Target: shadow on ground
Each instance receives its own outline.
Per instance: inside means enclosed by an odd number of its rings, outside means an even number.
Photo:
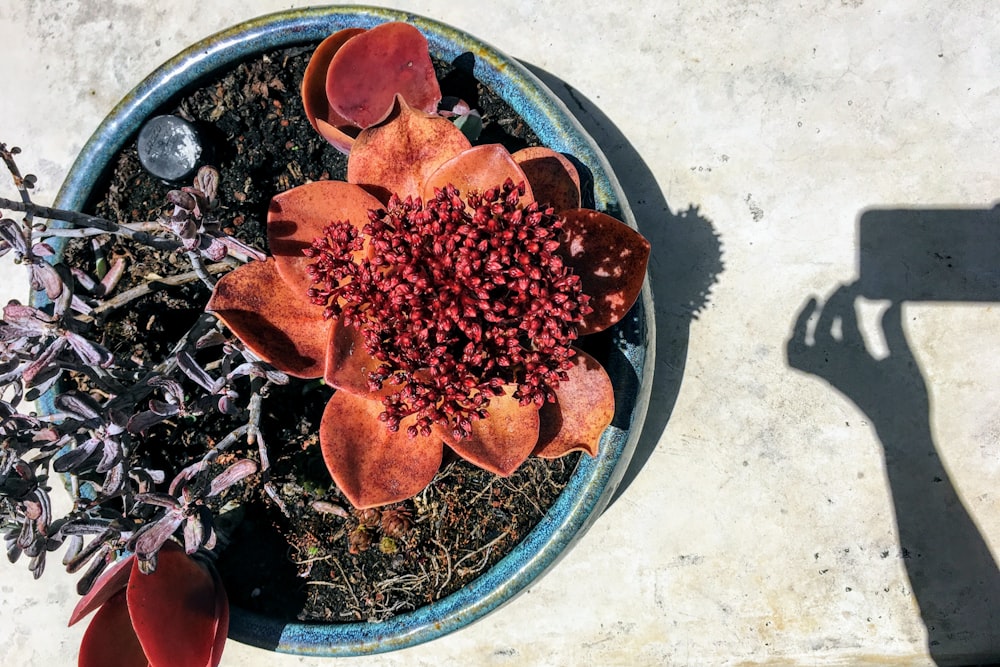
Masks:
[[[987,544],[962,501],[941,458],[931,430],[931,404],[927,384],[905,334],[902,303],[918,301],[987,303],[1000,301],[1000,209],[906,209],[868,209],[859,217],[859,276],[856,282],[838,287],[823,305],[811,297],[799,312],[786,348],[789,366],[825,380],[869,417],[884,450],[885,472],[891,490],[902,560],[926,630],[929,654],[938,665],[996,664],[1000,651],[995,619],[1000,612],[1000,572]],[[889,354],[879,359],[868,352],[858,326],[855,304],[859,297],[891,301],[880,322]]]
[[[656,335],[656,359],[649,409],[635,453],[611,502],[616,502],[634,480],[650,457],[666,426],[675,404],[685,369],[690,324],[707,305],[710,291],[723,269],[721,242],[712,224],[694,205],[678,213],[672,212],[654,176],[636,149],[594,103],[568,84],[540,68],[527,64],[528,68],[559,97],[601,147],[620,182],[635,216],[640,232],[651,242],[652,250],[649,266],[649,279],[653,295]]]

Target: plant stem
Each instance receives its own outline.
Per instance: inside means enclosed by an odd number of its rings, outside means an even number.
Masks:
[[[198,278],[212,291],[215,286],[215,281],[209,273],[202,257],[197,251],[188,251],[187,256]]]
[[[90,315],[84,318],[84,321],[92,321],[102,314],[123,306],[136,299],[151,293],[155,290],[164,287],[178,286],[199,280],[202,276],[195,270],[184,273],[149,281],[128,290],[122,292],[93,309]],[[228,262],[224,261],[205,266],[204,270],[209,275],[215,275],[230,270],[233,266]]]
[[[81,227],[87,227],[97,229],[103,232],[124,236],[139,243],[163,250],[172,250],[181,246],[178,242],[167,239],[158,238],[144,231],[133,229],[127,226],[121,225],[106,219],[74,211],[59,209],[37,205],[29,201],[19,202],[0,197],[0,208],[4,208],[51,220],[57,220]]]

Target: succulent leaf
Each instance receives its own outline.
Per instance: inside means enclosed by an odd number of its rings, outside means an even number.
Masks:
[[[303,250],[309,248],[315,239],[323,237],[325,228],[332,223],[347,221],[360,231],[368,222],[368,211],[382,209],[382,203],[358,186],[340,181],[317,181],[294,188],[273,197],[268,211],[267,224],[268,244],[279,274],[290,286],[304,293],[312,281],[307,272],[307,268],[314,260],[304,255]],[[366,249],[355,254],[356,261],[369,257],[371,251]]]
[[[380,402],[353,395],[344,391],[337,391],[330,400],[324,412],[320,427],[320,442],[325,463],[338,486],[356,508],[369,508],[400,501],[415,495],[429,483],[441,465],[443,453],[442,441],[436,435],[409,437],[405,431],[408,423],[405,419],[397,432],[390,432],[378,418],[383,408]]]
[[[395,104],[385,122],[361,132],[354,143],[348,163],[347,181],[360,185],[386,203],[392,193],[402,197],[419,195],[428,176],[442,164],[471,147],[470,142],[458,128],[448,120],[410,107],[403,99],[397,96]]]
[[[68,625],[71,626],[104,604],[113,596],[126,587],[135,557],[131,556],[120,560],[109,569],[96,581],[87,594],[82,597],[71,614]]]
[[[580,177],[577,169],[567,157],[546,147],[538,146],[525,148],[514,153],[512,157],[524,173],[539,204],[553,207],[557,211],[579,208],[581,203]]]
[[[526,176],[507,150],[501,144],[485,144],[468,149],[445,162],[425,179],[421,193],[425,202],[433,199],[436,189],[443,189],[450,184],[454,186],[464,198],[474,192],[481,193],[510,179],[516,186],[524,182],[525,192],[519,196],[521,204],[526,205],[535,199]]]
[[[332,110],[358,127],[367,128],[383,121],[390,112],[397,94],[403,97],[410,106],[428,113],[436,112],[441,95],[425,37],[413,26],[399,21],[380,25],[345,41],[333,55],[327,70],[326,93]]]
[[[206,308],[218,317],[256,354],[282,371],[299,378],[317,378],[322,376],[328,337],[327,328],[322,318],[322,310],[312,305],[303,290],[295,289],[280,278],[275,261],[270,259],[263,261],[253,261],[232,271],[219,280]]]
[[[331,35],[318,45],[311,58],[304,73],[301,91],[305,114],[312,125],[326,140],[343,153],[349,153],[355,137],[360,129],[331,108],[326,92],[327,73],[331,60],[347,40],[364,32],[363,28],[347,28]]]
[[[504,395],[492,398],[487,409],[489,417],[472,421],[470,435],[464,438],[457,438],[445,429],[435,429],[447,445],[467,461],[501,476],[509,476],[524,462],[534,449],[539,436],[539,411],[534,405],[521,406],[513,396],[513,390],[507,386]]]
[[[114,596],[102,605],[85,632],[81,644],[78,663],[79,667],[146,667],[150,664],[132,627],[125,590],[119,590]]]
[[[542,406],[540,410],[540,430],[539,439],[533,454],[543,458],[558,458],[573,451],[585,451],[591,456],[596,456],[601,435],[613,419],[615,406],[614,391],[610,378],[599,362],[587,353],[576,349],[577,355],[573,360],[573,368],[567,371],[568,379],[560,382],[554,390],[556,401]]]
[[[142,574],[139,570],[138,562],[134,563],[127,588],[127,603],[132,625],[150,665],[154,667],[207,667],[213,664],[217,631],[220,625],[217,604],[218,592],[215,579],[206,566],[188,556],[178,545],[169,542],[160,550],[156,570],[150,574]]]
[[[594,311],[585,317],[580,335],[603,331],[621,320],[637,299],[644,280],[650,249],[650,243],[632,228],[607,214],[587,209],[574,209],[561,213],[565,220],[562,243],[558,251],[564,261],[581,279],[584,292],[591,297],[589,304]]]

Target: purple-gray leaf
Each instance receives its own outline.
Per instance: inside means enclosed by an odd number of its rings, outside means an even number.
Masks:
[[[102,488],[102,493],[109,497],[117,495],[123,487],[126,476],[124,466],[121,462],[115,465],[106,473]]]
[[[196,362],[190,354],[182,350],[176,356],[178,366],[189,378],[207,391],[214,393],[223,385],[224,381],[215,379]]]
[[[154,522],[145,525],[137,531],[130,543],[140,560],[149,560],[173,534],[180,525],[184,519],[183,514],[169,512],[165,516]]]
[[[84,540],[82,535],[70,535],[65,542],[66,546],[66,550],[62,562],[64,566],[68,566],[79,554],[84,544]]]
[[[44,290],[48,298],[53,301],[63,294],[64,284],[62,279],[53,267],[45,262],[38,262],[30,265],[29,270],[30,281],[33,289],[37,291]]]
[[[99,405],[93,398],[86,394],[78,392],[67,392],[58,395],[54,400],[55,405],[62,411],[79,420],[85,422],[99,419],[101,409]]]
[[[153,426],[165,420],[167,417],[156,413],[151,410],[141,412],[133,416],[128,422],[127,429],[130,433],[136,434],[143,433]]]
[[[98,556],[94,558],[91,564],[77,584],[77,593],[82,596],[86,594],[91,588],[97,579],[107,566],[109,562],[110,549],[105,545],[101,549]]]
[[[125,259],[120,257],[113,260],[107,272],[100,282],[101,289],[99,294],[103,296],[110,293],[117,285],[124,273],[125,269]]]
[[[166,195],[166,199],[170,204],[190,212],[196,208],[196,202],[192,194],[188,192],[180,190],[170,190]]]
[[[143,493],[134,495],[136,502],[166,508],[172,510],[180,510],[181,506],[174,496],[159,492],[151,492],[149,493]]]
[[[187,517],[184,523],[184,534],[185,550],[189,555],[195,553],[204,543],[206,535],[204,525],[202,524],[201,517],[197,515]]]
[[[176,495],[178,487],[184,483],[192,479],[206,468],[206,461],[201,460],[181,470],[171,482],[169,489],[169,494]]]
[[[77,469],[91,457],[96,450],[99,441],[95,438],[91,438],[76,447],[57,457],[52,464],[53,470],[58,473],[68,472]]]
[[[257,471],[257,464],[253,461],[249,459],[241,459],[230,466],[212,480],[207,496],[210,497],[217,495],[231,486]]]
[[[79,335],[72,332],[66,332],[64,335],[80,359],[86,364],[94,366],[107,367],[113,360],[113,355],[105,348]]]
[[[210,204],[215,199],[220,177],[219,172],[211,166],[203,166],[198,171],[194,180],[194,188],[201,192]]]

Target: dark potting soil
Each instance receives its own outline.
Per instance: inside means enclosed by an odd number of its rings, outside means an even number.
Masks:
[[[287,386],[273,388],[265,400],[261,427],[271,461],[270,479],[284,508],[265,493],[259,472],[223,499],[240,508],[222,519],[233,525],[217,562],[233,605],[290,620],[337,622],[383,620],[434,601],[467,584],[511,550],[543,516],[564,487],[579,458],[575,454],[556,461],[530,459],[510,478],[500,478],[457,459],[448,459],[433,483],[413,499],[380,510],[354,511],[330,479],[318,447],[318,419],[333,390],[319,383],[292,380]],[[298,87],[312,48],[279,50],[238,66],[162,109],[193,121],[207,141],[211,164],[221,172],[218,216],[226,230],[252,246],[266,250],[265,221],[270,196],[309,181],[345,178],[346,158],[321,139],[304,117]],[[210,292],[198,280],[181,286],[160,288],[103,315],[98,336],[102,345],[142,361],[159,362],[202,313]],[[167,212],[166,192],[183,184],[164,184],[140,169],[133,141],[123,150],[90,208],[95,213],[119,222],[153,220]],[[215,414],[159,424],[142,437],[135,456],[138,464],[175,471],[201,458],[210,447],[246,420]],[[437,64],[444,94],[460,97],[482,112],[485,128],[480,142],[502,142],[512,149],[538,143],[530,129],[498,98],[472,78],[460,59],[456,64]],[[131,242],[111,241],[110,253],[127,258],[127,273],[116,293],[142,283],[191,270],[183,253],[162,253]],[[258,459],[257,446],[242,443],[219,458],[220,465],[244,457]],[[90,242],[68,245],[70,262],[93,263]]]

